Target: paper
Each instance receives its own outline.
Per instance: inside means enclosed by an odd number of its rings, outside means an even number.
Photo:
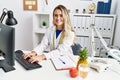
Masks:
[[[67,70],[73,67],[76,67],[75,63],[72,59],[71,57],[67,56],[61,56],[59,57],[55,57],[51,58],[51,60],[56,70]]]

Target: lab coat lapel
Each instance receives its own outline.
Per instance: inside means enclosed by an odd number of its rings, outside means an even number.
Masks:
[[[54,41],[55,44],[54,45],[56,49],[58,47],[61,34],[61,32],[57,38],[56,40],[56,34],[54,35],[54,39],[55,43]]]

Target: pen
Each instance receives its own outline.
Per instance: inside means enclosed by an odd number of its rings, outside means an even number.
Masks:
[[[62,59],[58,58],[64,65],[65,63]]]

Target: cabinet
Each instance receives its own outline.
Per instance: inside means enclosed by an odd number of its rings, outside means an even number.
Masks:
[[[72,24],[75,30],[77,38],[76,37],[76,42],[80,43],[83,48],[85,47],[87,48],[89,53],[90,53],[90,55],[92,54],[91,47],[91,34],[92,36],[91,29],[92,31],[91,25],[94,24],[97,29],[100,33],[101,35],[104,39],[108,45],[112,45],[113,44],[113,40],[115,27],[115,23],[116,17],[115,15],[99,14],[70,14],[71,16]],[[102,51],[100,50],[104,50],[105,49],[103,45],[96,34],[97,33],[93,33],[95,34],[94,39],[95,46],[96,56],[99,56],[99,53]]]
[[[115,23],[116,17],[115,15],[99,14],[76,14],[70,13],[71,21],[76,33],[76,42],[80,43],[83,48],[85,47],[87,48],[89,53],[91,54],[91,43],[90,45],[91,39],[91,24],[94,24],[108,45],[112,45],[113,44],[113,40],[115,27]],[[35,13],[33,16],[33,46],[36,47],[41,41],[44,34],[46,30],[46,28],[42,28],[41,25],[43,21],[46,21],[47,22],[47,26],[52,26],[52,18],[51,14],[43,13]],[[95,35],[95,49],[97,53],[96,56],[99,56],[99,54],[104,48],[104,47],[96,34]]]

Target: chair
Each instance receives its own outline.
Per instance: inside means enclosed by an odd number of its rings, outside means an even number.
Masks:
[[[79,43],[75,43],[75,44],[71,46],[73,51],[74,56],[75,55],[78,55],[80,50],[82,47]]]

